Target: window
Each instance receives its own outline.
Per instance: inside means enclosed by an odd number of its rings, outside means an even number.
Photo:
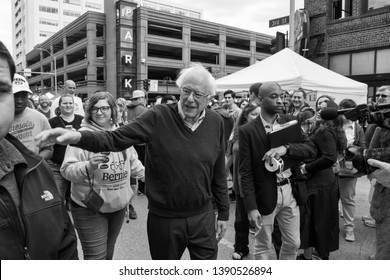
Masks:
[[[96,76],[98,81],[103,81],[105,80],[104,75],[104,68],[102,67],[97,67],[96,70]]]
[[[63,10],[63,15],[67,16],[78,17],[80,16],[80,13],[78,12],[67,10]]]
[[[333,55],[329,57],[329,69],[343,75],[347,75],[346,76],[350,75],[350,54],[343,54],[341,55]]]
[[[390,6],[390,0],[366,0],[364,1],[365,9],[366,11],[370,11],[376,9],[382,8],[388,6]]]
[[[381,50],[377,50],[376,67],[376,73],[390,73],[390,49],[385,49]]]
[[[40,37],[48,37],[46,38],[50,37],[55,34],[55,32],[43,31],[41,30],[39,34]]]
[[[85,5],[86,8],[90,8],[100,10],[102,10],[102,5],[100,4],[90,2],[86,2]]]
[[[49,19],[40,18],[39,21],[40,24],[45,25],[54,26],[58,26],[58,22],[57,20],[53,20]]]
[[[21,23],[21,19],[19,19],[15,25],[15,28],[16,30]]]
[[[331,0],[332,8],[331,6],[332,14],[332,19],[335,20],[347,17],[352,16],[352,0]]]
[[[63,0],[63,3],[69,4],[73,5],[80,6],[81,4],[80,0]]]
[[[56,14],[58,14],[58,9],[53,7],[41,6],[39,6],[39,11],[44,12]]]
[[[104,59],[104,47],[102,46],[96,46],[96,58],[99,59]]]
[[[368,51],[366,52],[362,52],[352,53],[351,75],[359,75],[372,74],[374,73],[374,69],[375,51]]]

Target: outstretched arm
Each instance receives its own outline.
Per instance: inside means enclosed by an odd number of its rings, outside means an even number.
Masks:
[[[49,129],[51,130],[46,130],[38,134],[34,139],[40,148],[54,145],[55,144],[67,145],[71,144],[75,144],[79,142],[81,138],[81,133],[77,131],[68,130],[63,128],[59,128]]]

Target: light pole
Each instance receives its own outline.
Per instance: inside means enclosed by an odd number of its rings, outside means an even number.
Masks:
[[[52,55],[49,51],[43,48],[37,47],[35,48],[33,49],[35,49],[47,52],[53,59],[54,61],[54,76],[55,90],[55,94],[57,97],[57,73],[56,60],[56,56]]]
[[[172,78],[168,76],[164,78],[164,80],[166,84],[166,94],[168,94],[168,87],[171,81],[173,81],[170,79]]]

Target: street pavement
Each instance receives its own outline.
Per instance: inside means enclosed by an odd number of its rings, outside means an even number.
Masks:
[[[340,249],[330,254],[330,260],[367,260],[369,256],[375,253],[375,229],[366,227],[364,225],[361,217],[369,213],[368,193],[369,193],[370,184],[366,177],[358,178],[356,194],[356,207],[355,230],[356,242],[348,242],[344,240],[343,219],[340,217]],[[117,241],[114,255],[114,259],[119,260],[151,260],[150,256],[146,230],[147,206],[147,197],[144,195],[134,197],[133,205],[137,212],[138,218],[134,220],[125,220],[120,234]],[[230,217],[226,234],[219,244],[219,249],[218,260],[231,260],[231,256],[233,251],[234,237],[234,223],[235,203],[231,201],[230,208]],[[250,248],[251,252],[246,259],[253,259],[252,251],[253,245],[253,240],[250,236]],[[186,250],[182,258],[182,260],[190,260],[189,255]],[[80,244],[79,246],[79,254],[81,260],[82,258],[82,252]]]

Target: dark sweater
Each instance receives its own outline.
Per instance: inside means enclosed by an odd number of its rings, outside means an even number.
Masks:
[[[184,122],[178,113],[177,103],[170,105],[157,105],[140,116],[133,122],[123,126],[114,131],[99,132],[81,131],[82,138],[76,146],[93,152],[104,151],[120,151],[136,144],[146,143],[145,176],[146,192],[149,202],[149,210],[154,214],[167,217],[185,217],[192,216],[209,211],[212,207],[212,198],[214,198],[218,211],[218,220],[228,220],[229,212],[229,204],[225,172],[224,139],[224,131],[222,119],[217,113],[207,109],[205,118],[198,128],[194,131],[185,126]]]

